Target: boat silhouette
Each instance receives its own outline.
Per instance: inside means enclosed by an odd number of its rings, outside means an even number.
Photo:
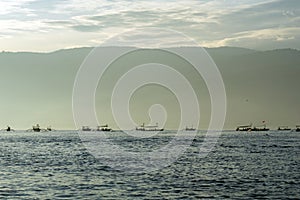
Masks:
[[[52,130],[51,126],[49,126],[45,129],[48,131],[52,131],[53,129]]]
[[[45,132],[51,131],[55,130],[50,127],[52,126],[48,126],[45,130],[45,128],[41,128],[39,124],[35,124],[37,125],[33,125],[31,129],[25,130],[29,132],[31,131],[36,132]]]
[[[265,123],[264,125],[258,126],[253,127],[251,130],[252,131],[269,131],[270,129],[266,127]]]
[[[292,129],[287,126],[279,126],[277,130],[280,131],[289,131]]]
[[[80,130],[85,131],[91,131],[92,129],[88,126],[82,126],[82,129]]]
[[[108,132],[112,131],[112,128],[109,127],[108,124],[104,124],[106,125],[97,126],[96,132],[97,131],[101,131]]]
[[[141,126],[137,127],[136,128],[137,131],[163,131],[164,129],[165,128],[160,128],[158,127],[158,123],[155,124],[157,125],[145,125],[145,124],[144,122]]]
[[[35,124],[32,128],[33,131],[36,132],[40,132],[41,130],[40,125],[38,123],[36,126]]]
[[[246,132],[255,131],[269,131],[270,129],[266,127],[265,121],[263,121],[263,124],[259,126],[252,126],[252,122],[250,125],[246,125],[238,126],[236,129],[236,131],[248,131]]]
[[[15,130],[13,129],[9,126],[7,126],[7,128],[1,130],[3,131],[10,132]]]
[[[184,130],[187,131],[195,131],[197,129],[193,127],[193,125],[190,127],[186,126]]]
[[[252,124],[248,125],[242,125],[237,127],[236,130],[237,131],[251,131],[252,129]]]

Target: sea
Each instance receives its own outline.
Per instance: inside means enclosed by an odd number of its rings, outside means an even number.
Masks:
[[[245,132],[223,131],[214,147],[206,156],[199,156],[199,149],[206,136],[206,131],[199,131],[186,150],[173,162],[157,170],[132,173],[114,168],[100,158],[95,157],[86,147],[77,131],[28,132],[24,131],[16,131],[14,132],[0,132],[0,199],[273,199],[300,199],[300,133],[291,131]],[[124,149],[138,151],[150,151],[167,145],[177,133],[172,131],[165,131],[151,137],[143,138],[127,137],[124,132],[102,133],[98,134],[112,134],[108,136],[119,145],[123,145]]]

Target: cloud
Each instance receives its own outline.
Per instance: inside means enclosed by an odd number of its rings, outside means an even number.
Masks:
[[[110,0],[55,0],[51,1],[41,0],[14,0],[0,2],[0,19],[1,35],[8,35],[14,38],[18,34],[29,32],[43,32],[73,34],[72,38],[77,36],[87,38],[87,45],[92,41],[103,41],[111,36],[133,28],[152,27],[172,29],[183,33],[193,38],[201,44],[210,46],[231,45],[239,45],[245,47],[257,48],[265,45],[265,49],[274,46],[282,47],[294,41],[293,45],[300,49],[300,45],[298,46],[299,33],[297,29],[300,19],[299,14],[300,10],[298,0],[271,0],[262,2],[259,0],[246,0],[240,1],[228,0],[224,1],[216,0],[188,0],[182,1],[176,0],[150,1],[122,0],[124,1]],[[254,45],[249,42],[256,38],[260,40],[260,45]],[[74,40],[73,46],[78,46],[77,42],[83,39]],[[97,34],[99,38],[95,38]]]
[[[13,13],[20,13],[29,14],[32,10],[23,6],[30,2],[34,2],[36,0],[2,0],[0,3],[0,15],[5,15]]]
[[[207,30],[215,33],[214,37],[218,39],[214,39],[203,41],[204,45],[211,46],[239,46],[251,48],[269,49],[272,48],[283,48],[290,47],[299,49],[300,45],[300,30],[298,25],[299,23],[299,11],[298,1],[294,0],[289,1],[273,1],[266,3],[261,3],[229,13],[221,15],[216,19],[219,23],[211,26],[207,26]]]
[[[273,27],[284,26],[298,26],[292,19],[294,16],[287,17],[286,14],[284,15],[283,13],[292,13],[296,12],[297,7],[293,4],[296,2],[292,0],[290,1],[275,1],[267,3],[263,3],[244,9],[239,10],[228,14],[223,16],[220,20],[223,28],[228,27],[229,32],[237,32],[251,30],[264,29]]]
[[[229,37],[223,38],[225,39],[210,41],[203,44],[208,47],[221,46],[237,46],[251,48],[269,49],[276,48],[300,48],[300,28],[292,27],[294,28],[276,28],[266,29],[254,30],[236,33]]]
[[[73,29],[78,31],[85,32],[92,32],[101,30],[101,27],[100,26],[90,25],[75,25],[70,27],[74,28]]]
[[[1,22],[0,31],[2,33],[8,34],[12,36],[13,36],[16,34],[22,34],[25,32],[46,32],[48,27],[42,22],[38,20],[32,21],[29,23],[25,21],[13,20],[6,20]]]

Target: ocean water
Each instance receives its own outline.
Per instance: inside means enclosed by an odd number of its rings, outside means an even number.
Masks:
[[[100,160],[93,157],[86,149],[82,143],[76,131],[60,131],[37,133],[18,131],[20,132],[0,132],[0,199],[300,199],[300,133],[271,131],[264,133],[253,133],[223,132],[214,149],[204,158],[199,158],[199,149],[204,137],[204,132],[199,132],[188,150],[175,162],[169,166],[156,171],[141,173],[128,173],[124,171],[118,171],[103,164]],[[167,144],[172,138],[174,133],[168,132],[149,138],[136,140],[132,137],[129,141],[122,133],[115,132],[111,137],[119,144],[137,151],[141,148],[158,148]]]

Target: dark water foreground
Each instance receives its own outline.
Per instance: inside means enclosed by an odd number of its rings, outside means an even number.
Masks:
[[[157,171],[139,174],[131,174],[124,171],[116,171],[109,167],[104,165],[87,152],[76,132],[64,131],[65,132],[31,133],[20,132],[8,133],[0,132],[0,199],[206,199],[300,199],[300,134],[295,132],[242,133],[230,132],[224,132],[214,150],[205,158],[198,158],[199,147],[203,139],[203,132],[199,134],[190,148],[182,157],[170,166]],[[127,148],[139,149],[152,148],[158,148],[168,143],[172,137],[170,133],[142,140],[135,141],[124,136],[120,133],[114,133],[113,138],[117,143],[122,144]]]

